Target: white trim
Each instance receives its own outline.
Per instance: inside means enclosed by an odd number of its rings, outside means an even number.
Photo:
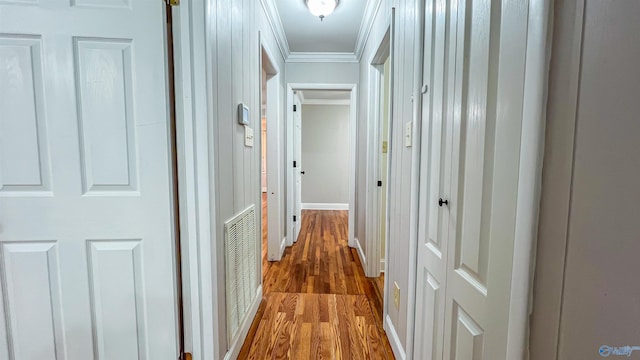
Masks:
[[[380,273],[385,273],[386,267],[385,259],[380,259]]]
[[[527,16],[527,35],[526,58],[522,112],[521,147],[519,162],[518,183],[513,263],[518,265],[513,268],[511,286],[511,304],[507,345],[507,358],[517,357],[529,351],[529,336],[530,330],[529,313],[533,283],[534,260],[542,179],[542,163],[544,155],[544,137],[546,114],[546,92],[548,88],[548,71],[547,54],[548,22],[552,0],[530,1]]]
[[[381,258],[380,243],[380,212],[381,190],[377,185],[377,181],[381,179],[380,166],[379,146],[381,142],[381,129],[382,119],[381,102],[383,83],[384,62],[391,57],[391,26],[389,21],[386,26],[386,30],[379,42],[378,47],[367,63],[369,68],[368,104],[370,121],[367,125],[367,140],[366,189],[366,206],[368,210],[366,220],[366,234],[367,254],[371,259]],[[368,267],[364,269],[367,276],[372,277],[378,276],[379,268],[375,262],[371,262]],[[388,120],[390,126],[392,117],[391,96],[393,85],[390,81],[389,106]],[[386,190],[390,181],[389,171],[391,167],[388,167]],[[386,214],[389,214],[389,202],[387,202]],[[391,140],[388,145],[391,151]],[[385,218],[386,226],[388,226],[388,222]],[[388,74],[391,80],[392,75]]]
[[[356,58],[357,58],[359,62],[362,56],[368,39],[370,34],[377,14],[381,6],[382,0],[369,0],[366,5],[365,10],[364,16],[361,23],[358,34],[356,42],[355,53]]]
[[[423,79],[424,32],[425,14],[423,1],[416,1],[414,5],[414,12],[420,14],[416,22],[414,31],[417,35],[414,39],[414,65],[412,90],[413,106],[412,112],[413,132],[413,139],[411,175],[411,194],[409,224],[409,265],[407,299],[406,349],[408,358],[413,358],[415,328],[416,298],[417,263],[418,253],[418,231],[420,219],[419,209],[420,205],[420,172],[422,137],[418,135],[422,133],[422,98],[421,90]]]
[[[301,209],[316,210],[349,210],[349,204],[347,203],[302,203]]]
[[[275,36],[277,44],[282,56],[285,60],[289,57],[290,53],[288,42],[277,7],[274,2],[274,0],[259,0],[265,13],[269,24],[272,31]]]
[[[391,15],[389,23],[390,33],[390,54],[389,58],[390,64],[390,97],[389,108],[390,120],[388,139],[389,137],[388,166],[388,183],[390,178],[392,165],[391,161],[393,149],[393,119],[395,90],[395,74],[394,70],[395,66],[395,23],[396,9],[392,7],[391,11]],[[383,317],[387,318],[388,316],[389,303],[391,298],[390,293],[390,279],[385,279],[384,283],[383,306]],[[390,219],[389,211],[387,211],[385,234],[385,253],[386,255],[390,254]],[[390,186],[387,186],[387,199],[390,199]],[[390,205],[386,208],[389,209]],[[412,332],[408,334],[414,334]]]
[[[284,125],[281,114],[281,101],[283,97],[280,86],[282,74],[269,47],[261,33],[259,33],[259,50],[261,55],[259,62],[261,79],[264,67],[267,77],[266,81],[267,100],[265,117],[267,126],[267,149],[266,153],[267,163],[267,211],[268,215],[267,220],[268,227],[267,236],[267,256],[270,261],[279,261],[283,254],[279,241],[283,236],[280,226],[282,222],[283,210],[281,206],[281,199],[284,194],[280,194],[280,186],[283,182],[281,177],[285,167],[282,161],[281,130]],[[262,219],[262,206],[258,210],[261,229],[263,228]],[[267,64],[263,63],[262,51],[266,56]],[[258,172],[262,174],[260,161]],[[259,98],[262,102],[262,92]],[[262,122],[259,126],[261,131]]]
[[[386,314],[383,327],[386,333],[393,352],[396,359],[402,360],[406,360],[406,355],[398,335],[388,314],[387,316]]]
[[[354,243],[355,241],[355,247],[357,251],[358,255],[360,259],[361,264],[363,268],[366,268],[367,260],[358,238],[355,238]]]
[[[218,278],[216,270],[218,262],[216,248],[211,246],[216,235],[215,191],[211,191],[211,182],[216,176],[215,168],[210,167],[210,149],[214,148],[214,139],[210,137],[209,124],[214,121],[213,98],[215,60],[213,53],[216,35],[207,30],[214,15],[214,7],[208,0],[192,0],[179,7],[172,7],[174,54],[177,156],[181,251],[185,340],[185,351],[191,352],[195,359],[213,359],[219,355],[219,342],[210,339],[219,339],[218,300],[214,288]]]
[[[324,62],[333,63],[341,63],[339,62],[348,63],[358,63],[359,60],[355,53],[347,52],[291,52],[286,59],[286,62],[293,63],[326,63]]]
[[[287,188],[286,192],[288,201],[286,218],[287,238],[288,245],[292,245],[295,239],[290,238],[290,229],[294,229],[293,219],[294,211],[293,207],[294,195],[293,172],[292,164],[293,162],[293,146],[292,142],[293,136],[293,90],[346,90],[351,91],[349,133],[350,149],[349,160],[350,158],[349,189],[350,194],[349,196],[348,233],[348,243],[350,247],[355,247],[355,229],[356,225],[355,221],[356,199],[356,155],[357,135],[358,83],[338,83],[334,84],[326,83],[287,83],[287,101],[286,105],[287,117],[286,128],[287,144],[286,164],[287,184]]]
[[[267,192],[267,188],[266,187],[262,187],[261,190],[262,193],[266,193]]]
[[[302,101],[303,106],[304,105],[345,105],[347,106],[351,104],[351,101],[347,99],[309,99]]]
[[[246,315],[244,320],[241,326],[240,326],[231,346],[225,355],[224,360],[237,359],[240,351],[250,329],[252,323],[257,313],[260,304],[262,300],[262,285],[260,285],[257,290],[257,293],[250,307],[249,311]]]
[[[283,237],[280,244],[280,258],[282,258],[282,254],[283,255],[287,245],[287,241],[286,243],[287,238],[285,237]]]

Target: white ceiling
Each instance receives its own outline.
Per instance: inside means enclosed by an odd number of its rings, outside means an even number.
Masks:
[[[358,36],[365,13],[368,0],[341,0],[333,13],[322,21],[317,17],[311,15],[305,4],[305,0],[274,0],[291,53],[302,52],[322,52],[355,53]]]

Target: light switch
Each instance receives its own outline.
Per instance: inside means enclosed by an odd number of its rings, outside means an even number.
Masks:
[[[405,125],[405,146],[407,147],[411,147],[412,145],[412,122],[407,122]]]
[[[252,128],[246,125],[244,126],[245,130],[245,146],[249,147],[253,147],[254,145],[254,132]]]

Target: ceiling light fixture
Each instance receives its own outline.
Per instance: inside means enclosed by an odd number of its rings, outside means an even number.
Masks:
[[[328,16],[333,13],[338,4],[339,0],[305,0],[308,8],[311,14],[320,18],[321,22],[326,16]]]

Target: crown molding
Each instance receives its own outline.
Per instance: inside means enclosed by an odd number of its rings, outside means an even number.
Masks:
[[[358,34],[356,42],[355,55],[359,63],[361,58],[369,36],[371,32],[375,18],[381,6],[382,0],[369,0],[366,5],[365,12]]]
[[[277,7],[274,2],[274,0],[259,0],[265,13],[269,24],[275,36],[278,47],[285,61],[289,58],[290,52],[288,42]]]
[[[286,61],[292,63],[308,63],[310,62],[321,63],[332,62],[330,63],[340,62],[351,63],[355,63],[360,62],[354,53],[340,52],[291,52],[286,60]]]
[[[365,13],[361,22],[356,42],[355,51],[351,53],[347,52],[291,52],[278,10],[274,0],[259,0],[265,13],[269,24],[275,36],[278,47],[285,61],[292,63],[333,63],[337,62],[350,63],[359,63],[372,28],[376,16],[381,6],[382,0],[368,0],[365,9]]]

